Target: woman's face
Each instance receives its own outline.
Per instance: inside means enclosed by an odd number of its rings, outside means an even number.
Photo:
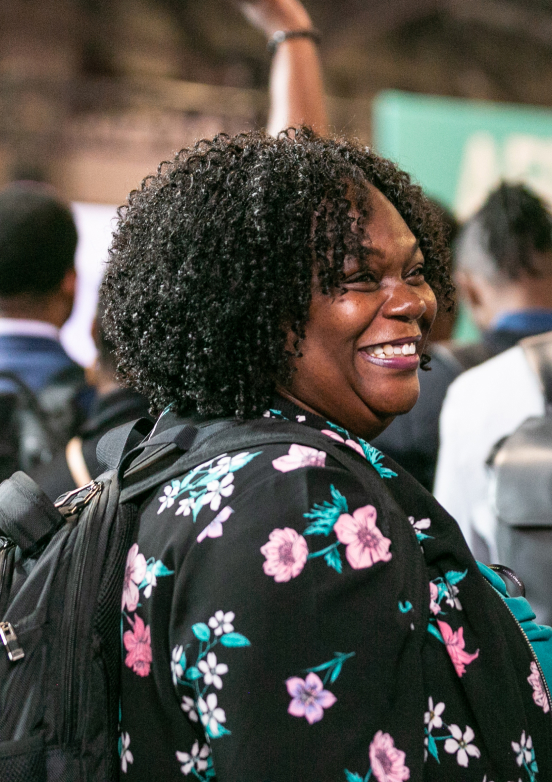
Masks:
[[[369,185],[371,193],[371,215],[364,244],[369,250],[363,268],[358,259],[351,258],[344,266],[344,294],[324,295],[315,280],[305,339],[300,346],[302,357],[294,360],[295,370],[289,388],[279,390],[303,407],[327,418],[362,437],[371,438],[380,433],[398,414],[408,412],[416,402],[419,393],[418,370],[421,354],[437,309],[435,295],[423,276],[424,259],[414,236],[396,209],[379,190]]]

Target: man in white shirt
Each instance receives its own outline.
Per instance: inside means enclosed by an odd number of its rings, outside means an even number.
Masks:
[[[441,442],[434,493],[439,502],[455,517],[474,554],[480,559],[494,562],[498,560],[495,537],[496,521],[489,499],[489,473],[486,462],[491,450],[498,440],[514,431],[527,417],[544,415],[544,399],[537,377],[529,365],[521,347],[516,346],[459,376],[448,389],[440,420]]]

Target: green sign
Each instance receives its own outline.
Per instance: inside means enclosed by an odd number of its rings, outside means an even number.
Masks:
[[[374,144],[379,153],[394,160],[423,186],[427,193],[451,208],[461,220],[468,217],[483,203],[488,193],[502,179],[525,182],[552,204],[552,111],[533,107],[426,96],[392,91],[380,93],[374,103]]]

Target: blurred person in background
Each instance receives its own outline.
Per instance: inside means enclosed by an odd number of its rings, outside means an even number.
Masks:
[[[435,496],[456,519],[475,554],[483,561],[497,561],[495,534],[496,521],[489,499],[489,473],[485,464],[495,443],[516,429],[528,416],[544,414],[544,398],[537,378],[527,361],[521,347],[513,347],[520,339],[552,330],[552,217],[540,198],[521,185],[502,184],[461,230],[457,250],[457,280],[477,324],[483,332],[482,342],[454,349],[455,355],[468,365],[478,364],[455,380],[448,391],[441,415],[440,428],[441,441],[435,485]]]
[[[69,369],[84,381],[84,372],[66,353],[59,340],[60,329],[68,319],[73,307],[76,284],[75,255],[77,244],[77,230],[69,207],[58,198],[50,187],[33,182],[20,182],[9,185],[0,192],[0,371],[12,371],[33,391],[40,391],[58,373]]]
[[[102,323],[103,319],[103,307],[100,300],[93,325],[92,334],[97,350],[97,357],[94,365],[87,373],[89,383],[95,390],[95,397],[88,417],[77,433],[68,443],[65,449],[59,452],[50,464],[43,466],[33,477],[53,501],[63,493],[88,483],[104,470],[97,458],[96,451],[97,445],[102,436],[112,428],[143,417],[149,417],[147,400],[135,391],[121,386],[115,377],[117,369],[113,346],[105,334]]]
[[[83,420],[90,398],[83,369],[70,358],[60,343],[59,332],[72,312],[76,283],[75,258],[77,231],[70,209],[49,186],[31,182],[16,182],[0,191],[0,478],[5,478],[18,468],[31,473],[41,464],[49,462],[54,453],[68,441]]]

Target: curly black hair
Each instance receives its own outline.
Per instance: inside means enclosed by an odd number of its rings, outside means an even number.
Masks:
[[[439,214],[405,172],[356,142],[320,137],[307,128],[281,133],[276,139],[258,131],[230,137],[222,133],[211,140],[202,140],[159,166],[157,175],[147,177],[119,211],[119,220],[102,289],[105,304],[104,329],[116,348],[120,378],[147,396],[155,413],[169,405],[181,412],[193,406],[203,415],[257,416],[268,406],[278,382],[286,386],[291,376],[290,355],[299,356],[310,304],[314,268],[327,295],[339,289],[343,276],[343,259],[349,253],[363,256],[362,236],[370,215],[368,181],[381,191],[397,209],[418,240],[425,259],[425,276],[442,305],[452,307],[452,291],[444,229]],[[290,327],[297,336],[294,353],[285,350]]]

